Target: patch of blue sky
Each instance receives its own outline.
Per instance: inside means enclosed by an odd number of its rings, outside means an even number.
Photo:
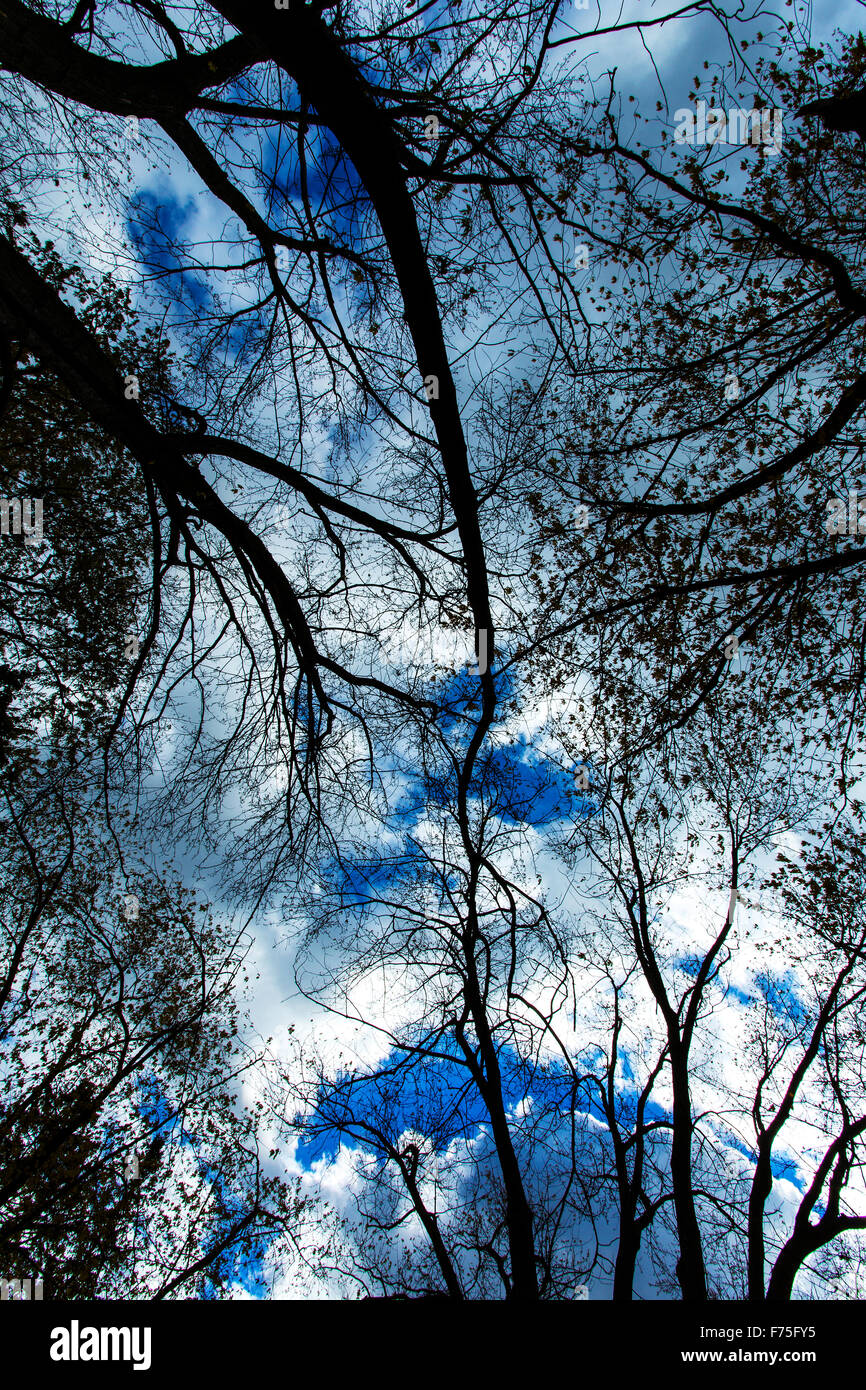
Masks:
[[[634,1081],[635,1075],[628,1052],[624,1051],[619,1054],[619,1064],[624,1078],[628,1081]]]
[[[636,1128],[640,1093],[639,1087],[630,1090],[620,1089],[617,1093],[617,1123],[621,1132],[629,1134]],[[643,1110],[643,1124],[661,1121],[671,1122],[671,1112],[658,1103],[648,1099]],[[608,1124],[598,1104],[599,1113],[596,1117]],[[663,1135],[671,1131],[661,1131]]]
[[[418,825],[424,818],[429,807],[429,798],[427,788],[416,772],[413,776],[414,766],[401,763],[397,770],[402,778],[398,796],[394,804],[391,816],[392,824],[407,831]]]
[[[138,1109],[151,1137],[158,1135],[166,1139],[170,1134],[180,1147],[192,1150],[202,1179],[215,1187],[219,1196],[219,1220],[213,1231],[214,1243],[218,1242],[224,1229],[231,1225],[232,1220],[243,1216],[246,1209],[241,1198],[232,1191],[219,1171],[208,1163],[198,1151],[199,1140],[188,1130],[181,1115],[165,1094],[157,1077],[150,1075],[140,1079]],[[213,1275],[206,1274],[202,1297],[209,1300],[218,1298],[219,1282],[240,1284],[252,1297],[266,1297],[268,1290],[263,1273],[265,1249],[263,1243],[245,1250],[230,1246],[215,1259],[212,1267]]]
[[[440,725],[446,733],[457,733],[459,724],[464,726],[464,745],[471,737],[474,720],[480,710],[480,682],[475,665],[470,663],[443,680],[432,693],[438,707],[437,717]],[[500,709],[514,694],[514,682],[512,672],[496,672],[498,662],[494,659],[493,668]]]
[[[443,1152],[455,1138],[471,1136],[490,1122],[488,1114],[453,1038],[434,1039],[436,1056],[429,1059],[408,1049],[396,1049],[370,1073],[342,1072],[320,1086],[315,1104],[309,1115],[295,1117],[302,1134],[296,1149],[296,1161],[308,1170],[321,1158],[333,1163],[344,1143],[373,1152],[377,1145],[364,1127],[368,1125],[381,1131],[392,1144],[407,1132],[426,1135],[433,1150]],[[510,1111],[529,1104],[534,1115],[566,1116],[576,1110],[604,1122],[598,1095],[586,1087],[575,1097],[571,1072],[560,1060],[542,1064],[522,1058],[513,1048],[503,1047],[498,1053],[505,1103]],[[425,1040],[419,1038],[415,1045],[421,1048]]]
[[[226,1249],[215,1259],[211,1267],[223,1282],[223,1286],[239,1285],[254,1298],[264,1299],[269,1296],[270,1290],[264,1274],[265,1245],[263,1241],[254,1250],[240,1251],[235,1248]],[[206,1278],[202,1297],[206,1300],[214,1300],[218,1298],[219,1285],[209,1274]]]
[[[364,1128],[366,1124],[381,1130],[392,1144],[408,1132],[426,1135],[431,1149],[442,1153],[454,1139],[473,1135],[490,1121],[476,1088],[470,1085],[453,1040],[438,1040],[435,1060],[414,1057],[408,1050],[394,1050],[375,1070],[365,1074],[343,1072],[321,1086],[318,1095],[319,1113],[295,1117],[302,1130],[295,1157],[302,1168],[309,1170],[320,1160],[335,1161],[344,1143],[375,1153],[376,1145]],[[528,1102],[536,1122],[542,1115],[563,1118],[576,1111],[608,1126],[596,1087],[586,1086],[575,1096],[570,1070],[556,1059],[543,1066],[520,1058],[512,1048],[502,1048],[499,1055],[506,1105],[511,1109]],[[617,1092],[618,1122],[622,1130],[629,1133],[636,1123],[639,1092],[636,1087]],[[802,1192],[806,1187],[797,1164],[790,1156],[772,1155],[771,1168],[775,1181],[786,1180]],[[643,1110],[644,1123],[671,1119],[668,1109],[650,1099]],[[725,1142],[754,1165],[756,1151],[730,1133]],[[625,1053],[620,1059],[624,1076],[633,1080],[634,1072]],[[329,1100],[335,1102],[328,1117]]]
[[[796,1162],[788,1157],[772,1155],[771,1160],[771,1170],[775,1180],[787,1180],[800,1191],[805,1191],[805,1184]],[[757,1155],[755,1150],[741,1140],[730,1134],[726,1134],[726,1143],[732,1148],[744,1156],[751,1164],[755,1163]]]
[[[205,1276],[203,1298],[210,1300],[218,1298],[220,1285],[240,1284],[252,1297],[265,1298],[269,1291],[264,1275],[265,1241],[259,1240],[246,1247],[229,1246],[213,1260]],[[214,1185],[219,1194],[219,1223],[213,1231],[214,1244],[218,1243],[232,1223],[242,1220],[248,1207],[228,1189],[225,1179],[214,1169],[201,1165],[202,1176]]]
[[[248,315],[240,315],[226,327],[224,340],[231,354],[232,365],[236,368],[250,367],[259,360],[267,333],[267,326],[262,315],[252,326]]]
[[[598,809],[590,794],[582,792],[575,782],[574,771],[563,767],[540,754],[527,739],[520,737],[511,743],[493,747],[479,764],[479,777],[483,777],[488,787],[495,787],[497,810],[502,819],[539,828],[576,816],[590,816],[596,814]],[[587,775],[591,788],[592,772],[588,768]]]
[[[177,1121],[177,1112],[164,1093],[156,1075],[142,1076],[138,1081],[139,1099],[136,1108],[151,1134],[163,1134],[169,1131]]]
[[[283,224],[292,236],[301,230],[291,212],[298,210],[305,225],[304,196],[308,199],[316,224],[316,234],[351,248],[362,244],[362,224],[369,215],[371,200],[353,165],[327,128],[311,123],[305,134],[305,163],[303,181],[295,125],[283,126],[273,122],[249,123],[237,121],[231,135],[241,148],[249,147],[248,194],[275,228]],[[242,77],[223,89],[223,99],[235,103],[261,105],[261,94]],[[284,73],[282,90],[273,89],[271,104],[300,112],[299,94]],[[290,213],[284,222],[279,213]],[[325,314],[324,303],[319,310]]]
[[[149,190],[139,190],[131,201],[127,222],[127,234],[146,272],[176,272],[179,260],[177,247],[183,245],[183,231],[195,214],[196,206],[194,197],[190,195],[181,201],[165,191],[158,196]],[[200,310],[212,304],[212,294],[204,279],[188,269],[179,274],[171,273],[170,278],[173,294],[194,309]]]
[[[578,817],[582,818],[596,815],[599,809],[592,795],[593,768],[587,766],[588,791],[582,791],[576,780],[576,769],[566,768],[543,755],[522,735],[510,742],[491,746],[476,760],[470,792],[477,797],[481,796],[502,821],[530,826],[537,829]],[[454,789],[445,786],[446,794]]]
[[[585,815],[594,814],[597,809],[591,795],[582,793],[575,780],[576,769],[567,769],[540,754],[524,736],[519,736],[508,743],[493,744],[487,754],[477,761],[477,778],[508,787],[515,797],[509,818],[534,825],[545,825],[578,812]],[[480,707],[479,679],[474,665],[469,665],[456,672],[430,694],[437,700],[439,725],[455,744],[468,745]],[[516,693],[512,670],[497,673],[494,661],[494,672],[500,709],[504,710]],[[594,778],[591,763],[585,764],[590,793]],[[501,814],[509,816],[508,806],[503,806]]]
[[[575,780],[575,770],[566,769],[541,755],[526,737],[517,737],[507,744],[495,744],[484,758],[478,760],[478,777],[498,778],[503,783],[512,776],[515,801],[513,819],[540,826],[573,814],[576,805],[584,815],[592,815],[596,808],[591,795],[583,795]],[[475,666],[465,666],[431,693],[438,706],[438,721],[443,731],[465,747],[473,734],[475,718],[480,711],[480,690]],[[499,706],[503,710],[514,697],[513,670],[497,671],[493,662]],[[594,781],[591,763],[585,764],[590,792]],[[516,815],[519,808],[524,815]]]
[[[703,957],[698,955],[685,955],[673,960],[674,967],[681,970],[692,978],[696,978],[702,962]]]
[[[388,898],[390,885],[403,884],[409,875],[430,881],[431,876],[427,861],[419,848],[407,837],[399,847],[395,845],[392,852],[362,857],[343,856],[340,861],[332,860],[322,868],[321,879],[339,896],[343,906],[350,908],[365,905],[382,898]]]
[[[809,1016],[799,994],[795,977],[789,969],[780,979],[764,975],[757,978],[756,987],[760,995],[777,1015],[786,1017],[799,1026],[806,1024]]]
[[[748,1005],[754,1002],[754,995],[747,992],[734,985],[729,983],[725,988],[724,994],[726,998],[731,997],[741,1004]]]
[[[470,792],[484,799],[502,821],[542,828],[570,818],[591,816],[599,812],[591,794],[582,793],[576,785],[573,773],[539,754],[525,737],[487,750],[478,760]],[[413,874],[421,881],[432,883],[436,877],[421,850],[411,839],[411,830],[427,816],[432,806],[453,802],[456,795],[456,775],[452,772],[439,779],[424,780],[406,767],[398,801],[388,817],[387,826],[398,837],[385,853],[359,856],[344,855],[321,865],[322,879],[347,907],[363,905],[387,894],[388,886]]]
[[[376,1145],[366,1126],[382,1132],[389,1142],[396,1142],[407,1131],[429,1135],[435,1150],[444,1151],[454,1137],[484,1123],[487,1115],[476,1089],[471,1084],[465,1065],[458,1060],[456,1043],[446,1039],[432,1041],[436,1051],[435,1059],[426,1059],[408,1050],[394,1049],[374,1071],[366,1073],[342,1071],[319,1087],[314,1107],[308,1115],[295,1116],[302,1134],[296,1149],[296,1161],[307,1169],[323,1158],[330,1162],[336,1158],[344,1142],[374,1152]]]
[[[504,821],[541,828],[569,818],[598,814],[592,794],[581,791],[575,780],[575,772],[545,757],[522,735],[510,742],[488,747],[477,760],[470,794],[484,797]],[[385,823],[396,838],[386,855],[343,856],[322,865],[322,876],[333,889],[341,887],[346,897],[355,894],[360,902],[386,885],[389,877],[410,867],[422,871],[426,861],[411,839],[411,831],[426,818],[432,806],[453,804],[456,797],[456,774],[451,766],[441,775],[424,777],[414,761],[391,760],[391,769],[399,775],[399,791]],[[440,726],[450,735],[452,748],[469,743],[478,711],[478,679],[473,669],[462,669],[431,693],[438,701]],[[501,702],[512,694],[511,674],[502,676]],[[592,766],[586,765],[591,789],[593,778]],[[423,875],[432,882],[429,870]]]
[[[371,201],[351,161],[336,144],[328,131],[312,125],[306,135],[305,184],[302,178],[301,164],[295,140],[286,137],[285,132],[268,126],[261,134],[262,155],[261,192],[280,201],[289,208],[302,207],[305,192],[315,218],[318,235],[329,237],[340,244],[351,247],[362,244],[362,223],[369,215]]]
[[[796,990],[796,981],[788,971],[783,979],[774,979],[764,976],[756,977],[754,990],[750,993],[730,983],[724,985],[724,996],[745,1005],[752,1005],[760,998],[766,1002],[777,1016],[787,1018],[799,1025],[807,1021],[808,1015]],[[686,955],[676,959],[673,964],[694,979],[697,975],[703,958],[696,955]]]

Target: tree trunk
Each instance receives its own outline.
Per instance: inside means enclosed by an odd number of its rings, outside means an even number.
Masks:
[[[688,1058],[680,1044],[671,1044],[671,1065],[673,1085],[673,1134],[671,1152],[671,1172],[680,1254],[676,1269],[684,1301],[707,1301],[706,1276],[701,1237],[694,1201],[692,1174],[692,1155],[691,1151],[692,1121],[688,1077]]]

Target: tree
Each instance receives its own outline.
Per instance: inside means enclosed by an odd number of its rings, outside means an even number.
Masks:
[[[848,739],[859,727],[859,546],[842,546],[822,523],[860,454],[860,294],[850,252],[858,234],[859,150],[827,131],[773,157],[755,145],[727,193],[714,156],[623,137],[613,76],[598,97],[578,58],[593,31],[557,30],[558,5],[473,5],[365,14],[348,5],[218,4],[180,26],[158,6],[78,7],[65,22],[11,0],[2,17],[7,85],[8,199],[43,233],[51,223],[35,181],[80,175],[82,192],[131,215],[149,347],[101,336],[13,222],[0,242],[0,323],[88,418],[136,468],[152,537],[145,641],[105,751],[106,799],[136,773],[144,820],[224,855],[225,883],[252,908],[278,900],[305,934],[308,960],[327,945],[325,980],[303,985],[336,1012],[351,1013],[343,988],[405,964],[407,1013],[381,1025],[393,1055],[362,1078],[315,1074],[303,1097],[322,1123],[368,1143],[379,1161],[371,1210],[383,1231],[412,1210],[446,1290],[559,1297],[578,1264],[566,1215],[598,1225],[612,1198],[619,1223],[618,1296],[630,1293],[641,1248],[674,1213],[679,1289],[690,1300],[708,1297],[707,1231],[738,1234],[742,1197],[695,1105],[715,987],[734,950],[728,895],[773,834],[811,815],[786,760],[850,803]],[[539,889],[533,815],[547,787],[530,787],[512,730],[521,700],[564,697],[556,774],[590,768],[590,799],[564,800],[610,891],[595,947]],[[857,85],[861,43],[831,57],[785,40],[774,62],[750,62],[751,29],[700,0],[685,10],[605,27],[618,35],[707,17],[732,44],[731,87],[758,83],[761,110],[780,92],[801,107],[819,81]],[[117,120],[140,122],[221,220],[215,247],[197,246],[177,209],[125,203]],[[423,1133],[454,1143],[481,1123],[495,1155],[446,1234],[419,1182]],[[671,884],[701,872],[724,885],[725,910],[687,969],[651,918]],[[651,999],[664,1026],[648,1036],[635,1112],[618,1102],[624,989]],[[575,1057],[560,1017],[593,970],[612,1003],[592,1057]],[[428,657],[405,661],[406,635],[450,632],[479,660],[468,679]],[[593,1095],[608,1121],[610,1152],[576,1141],[579,1102]],[[703,814],[723,840],[718,855],[697,862],[692,821]],[[175,776],[157,793],[140,773],[171,744]],[[803,372],[828,398],[823,416],[804,402]],[[741,768],[729,753],[731,737],[763,748]],[[816,709],[826,726],[797,735],[788,726]],[[434,1100],[404,1114],[423,1077]],[[534,1160],[559,1142],[546,1183]],[[174,363],[155,323],[170,316]]]
[[[3,942],[0,957],[0,1032],[4,1059],[0,1117],[0,1262],[5,1278],[41,1276],[50,1297],[161,1297],[193,1287],[215,1291],[230,1285],[238,1261],[294,1235],[303,1203],[289,1184],[263,1172],[257,1116],[236,1107],[236,1080],[255,1063],[235,997],[247,948],[230,923],[215,923],[205,903],[148,865],[128,809],[104,814],[105,762],[131,684],[126,671],[141,666],[135,635],[149,550],[146,500],[128,455],[97,430],[62,385],[18,340],[8,354],[1,433],[4,492],[40,498],[50,533],[41,543],[3,537],[4,668],[8,693],[2,750]],[[78,272],[64,275],[50,250],[41,257],[47,279],[75,282],[81,310],[96,335],[117,338],[129,325],[129,300],[104,283],[95,288]]]
[[[791,956],[796,949],[812,983],[811,999],[805,1005],[792,995],[783,1009],[765,1009],[755,1039],[760,1052],[759,1078],[752,1110],[758,1158],[752,1182],[749,1207],[750,1297],[775,1301],[791,1299],[796,1275],[815,1254],[834,1242],[838,1264],[853,1257],[841,1236],[862,1231],[866,1225],[851,1188],[864,1159],[862,1137],[866,1127],[862,1093],[863,1035],[858,1016],[863,993],[863,858],[858,828],[849,822],[810,844],[801,862],[789,863],[786,858],[771,881],[792,937]],[[796,1113],[801,1123],[813,1128],[814,1174],[798,1205],[791,1229],[780,1244],[766,1278],[765,1207],[771,1189],[774,1148]],[[799,928],[806,938],[802,943],[793,933]]]

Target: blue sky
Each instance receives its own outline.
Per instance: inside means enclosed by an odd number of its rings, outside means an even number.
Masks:
[[[596,799],[576,787],[575,771],[552,755],[542,716],[530,709],[525,719],[504,714],[476,765],[473,791],[530,844],[550,898],[565,900],[573,884],[550,849],[556,834],[597,814]],[[626,132],[632,92],[641,113],[671,122],[676,108],[686,105],[694,73],[726,61],[726,45],[718,23],[704,17],[654,32],[654,67],[636,34],[599,38],[591,43],[593,73],[618,65]],[[415,841],[430,813],[454,794],[453,778],[443,774],[438,786],[428,786],[406,746],[386,751],[401,788],[382,826],[383,840],[368,853],[322,865],[322,877],[342,889],[349,905],[362,905],[382,889],[420,870],[425,861]],[[172,270],[178,262],[168,243],[187,240],[192,254],[204,235],[231,218],[204,193],[197,178],[179,160],[155,172],[143,159],[136,166],[137,183],[127,211],[125,231],[138,262],[150,272]],[[476,1094],[463,1095],[465,1072],[456,1059],[406,1068],[404,1055],[393,1051],[376,1054],[375,1073],[399,1074],[400,1084],[387,1096],[394,1133],[437,1123],[453,1101],[457,1108],[434,1138],[438,1148],[484,1125],[484,1113]],[[329,137],[311,129],[310,198],[315,208],[323,202],[322,230],[343,243],[357,244],[369,209],[349,160],[333,154]],[[571,1081],[562,1063],[546,1053],[539,1063],[521,1057],[510,1043],[500,1049],[508,1105],[526,1102],[560,1116],[568,1110]],[[262,1033],[278,1032],[288,1018],[300,1022],[296,994],[288,1005],[293,959],[270,949],[282,939],[283,923],[271,920],[269,903],[254,924],[271,976],[260,985],[254,1008]],[[166,312],[168,325],[188,336],[215,303],[221,277],[190,269],[169,281],[181,304],[172,303],[159,279],[141,288],[142,299]],[[773,976],[721,977],[732,1020],[762,994],[771,1008],[798,1021],[803,1017],[796,976],[777,960]],[[466,745],[477,696],[477,678],[465,669],[439,686],[440,729],[455,751]],[[265,179],[275,174],[286,214],[299,203],[301,191],[293,132],[261,134]],[[319,1159],[337,1159],[340,1144],[334,1130],[303,1139],[295,1156],[308,1175]],[[862,9],[850,3],[814,7],[815,27],[860,25]],[[672,961],[688,971],[693,920],[682,901],[672,909],[679,935]],[[353,1096],[362,1116],[382,1100],[382,1084],[369,1080],[370,1070],[352,1074]],[[641,1083],[645,1063],[637,1047],[623,1047],[623,1103],[628,1106],[628,1082]],[[374,455],[381,438],[376,429],[358,424],[346,451]],[[261,323],[232,330],[231,345],[243,364]],[[262,1268],[256,1261],[234,1272],[249,1292],[262,1293]],[[563,9],[563,19],[583,28],[595,22],[595,5],[587,11]],[[501,704],[522,697],[511,674],[498,677]],[[349,311],[363,309],[363,291],[347,276],[344,290]],[[178,847],[190,881],[201,881],[192,846]],[[634,1033],[654,1027],[649,1006],[635,1003]],[[776,1158],[775,1176],[795,1181],[797,1170],[792,1158]],[[601,1114],[591,1092],[582,1098],[586,1113],[599,1122]],[[443,4],[425,14],[428,29],[450,12]],[[482,373],[494,359],[484,344],[474,360]],[[579,894],[566,899],[576,918],[587,908]],[[252,148],[252,133],[237,131],[238,149]],[[513,345],[528,354],[534,345],[515,334]],[[333,1063],[332,1080],[348,1084],[347,1073]],[[660,1118],[667,1111],[654,1101],[648,1117]],[[243,81],[227,96],[242,99],[247,87]],[[749,1145],[731,1138],[730,1144],[749,1157]],[[328,452],[327,466],[334,465],[335,447]],[[249,188],[250,195],[260,200],[261,188]],[[591,785],[598,776],[589,761]],[[336,445],[336,423],[328,442]]]

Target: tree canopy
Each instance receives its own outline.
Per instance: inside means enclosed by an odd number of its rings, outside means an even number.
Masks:
[[[16,1271],[38,1266],[75,1296],[118,1287],[140,1297],[225,1293],[266,1262],[282,1292],[310,1291],[309,1248],[331,1293],[564,1300],[588,1284],[615,1300],[856,1296],[864,1205],[862,733],[866,616],[860,591],[864,366],[862,38],[761,2],[750,12],[709,0],[609,17],[549,0],[227,2],[168,9],[155,0],[1,1],[0,469],[5,499],[41,499],[43,535],[0,540],[0,736],[6,841],[1,1135],[10,1189],[0,1197],[0,1248]],[[294,982],[279,1041],[256,1044],[236,994],[250,942],[278,944]],[[117,1153],[142,1147],[140,1178],[117,1179]],[[640,84],[615,61],[618,49],[647,57]],[[324,1025],[299,1032],[301,1000]]]

